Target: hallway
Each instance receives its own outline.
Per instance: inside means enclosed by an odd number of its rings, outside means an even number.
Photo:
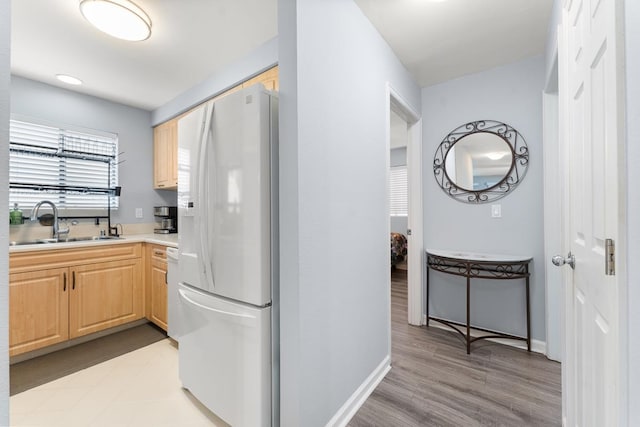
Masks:
[[[559,363],[548,360],[542,355],[487,341],[474,342],[471,354],[467,355],[462,340],[455,332],[434,327],[415,327],[407,324],[407,287],[406,272],[396,270],[392,273],[391,290],[392,348],[392,369],[349,423],[350,427],[393,426],[561,426],[561,371]]]

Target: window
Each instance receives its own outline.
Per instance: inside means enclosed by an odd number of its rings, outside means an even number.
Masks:
[[[114,209],[118,207],[118,197],[110,197],[107,193],[118,185],[118,144],[117,135],[95,131],[78,131],[16,120],[10,120],[10,163],[9,170],[10,192],[9,199],[11,207],[15,202],[22,208],[32,208],[40,200],[50,200],[60,209],[85,211],[89,210],[106,209],[109,202]]]
[[[389,184],[389,192],[390,216],[408,216],[408,212],[407,167],[405,166],[390,167]]]

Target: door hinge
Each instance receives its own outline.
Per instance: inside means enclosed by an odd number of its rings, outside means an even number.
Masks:
[[[407,231],[407,235],[410,236],[411,234],[411,229],[408,229]]]
[[[615,244],[613,239],[605,239],[605,275],[615,275]]]

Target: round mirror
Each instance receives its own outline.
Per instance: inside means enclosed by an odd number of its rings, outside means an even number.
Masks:
[[[445,172],[452,183],[463,189],[470,191],[484,190],[495,186],[505,178],[512,167],[513,155],[510,145],[501,137],[493,133],[485,132],[478,132],[459,139],[448,151],[445,158]]]
[[[477,203],[489,202],[503,197],[515,188],[523,178],[528,165],[528,149],[524,138],[512,127],[504,123],[486,120],[468,123],[457,128],[447,135],[438,147],[434,160],[434,175],[441,188],[450,196],[462,202]]]

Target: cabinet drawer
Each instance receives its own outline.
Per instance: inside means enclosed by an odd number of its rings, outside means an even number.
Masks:
[[[132,244],[104,244],[86,247],[79,247],[64,249],[60,249],[54,248],[50,250],[30,252],[18,252],[10,254],[9,264],[11,273],[16,273],[34,270],[38,270],[95,263],[96,262],[116,261],[125,259],[140,258],[142,253],[142,243],[134,243]]]
[[[162,261],[166,262],[166,247],[161,245],[149,245],[149,250],[150,256],[152,260]]]

